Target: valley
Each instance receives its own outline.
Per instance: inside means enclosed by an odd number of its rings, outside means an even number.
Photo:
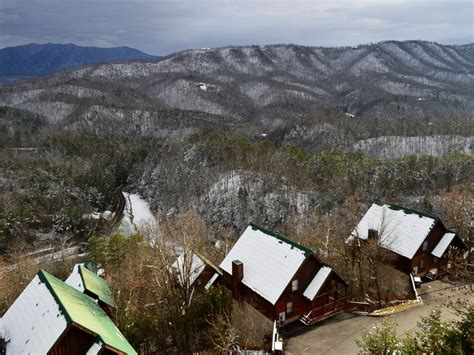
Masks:
[[[326,48],[288,44],[192,49],[162,57],[87,64],[0,86],[0,272],[14,268],[23,272],[0,274],[0,285],[5,291],[0,298],[0,311],[4,311],[41,266],[65,279],[74,261],[92,261],[110,280],[118,307],[113,319],[132,344],[151,354],[161,348],[180,353],[213,349],[234,349],[241,344],[268,349],[268,319],[248,323],[228,289],[210,287],[218,277],[203,281],[204,293],[182,280],[177,286],[174,267],[179,257],[190,259],[193,268],[196,254],[211,271],[223,277],[219,264],[251,222],[263,227],[264,232],[283,241],[315,255],[341,272],[339,280],[349,300],[380,307],[413,292],[405,274],[390,267],[378,249],[370,245],[358,257],[347,242],[357,222],[373,203],[398,205],[440,218],[450,231],[455,230],[470,249],[474,244],[474,45],[445,45],[424,41],[387,41],[357,46]],[[289,341],[290,352],[305,352],[306,336]],[[359,327],[345,347],[361,334]]]

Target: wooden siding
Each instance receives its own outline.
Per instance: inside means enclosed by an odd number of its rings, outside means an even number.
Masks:
[[[398,256],[394,264],[397,269],[407,274],[413,272],[414,268],[417,267],[417,274],[423,274],[430,270],[430,269],[437,268],[441,270],[446,269],[448,264],[448,254],[449,246],[445,253],[440,259],[431,254],[434,249],[447,231],[447,230],[441,221],[438,221],[417,251],[412,259],[407,258],[402,256]],[[426,250],[423,250],[423,245],[426,240],[428,242]]]
[[[438,221],[434,228],[431,231],[426,238],[424,242],[428,241],[426,250],[423,250],[423,243],[417,251],[413,258],[411,260],[409,273],[416,267],[418,268],[418,273],[423,273],[431,269],[436,268],[445,268],[447,265],[447,253],[437,260],[431,253],[447,231],[445,227],[441,221]]]
[[[48,353],[54,355],[80,355],[85,354],[95,341],[95,336],[92,335],[73,325],[68,327],[64,334]]]
[[[312,302],[302,295],[303,293],[314,277],[322,265],[314,255],[310,255],[303,263],[295,275],[289,283],[278,300],[274,305],[246,286],[242,284],[240,289],[241,299],[251,304],[263,314],[272,321],[279,320],[279,314],[285,312],[286,323],[296,320],[314,310],[317,315],[327,314],[344,308],[346,300],[346,286],[338,276],[333,272],[314,300]],[[232,291],[232,276],[224,271],[223,284]],[[286,312],[287,302],[293,302],[293,310],[289,313]],[[292,281],[298,279],[298,289],[292,292]]]

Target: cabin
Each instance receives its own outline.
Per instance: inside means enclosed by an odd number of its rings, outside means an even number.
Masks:
[[[111,308],[115,308],[115,304],[110,286],[106,280],[95,273],[84,264],[76,264],[68,278],[65,281],[65,283],[83,293],[96,300],[103,309],[107,311]]]
[[[381,247],[395,254],[394,267],[403,272],[423,276],[435,273],[441,274],[454,272],[454,261],[459,251],[467,248],[455,231],[448,230],[437,216],[430,215],[414,210],[391,204],[380,205],[374,202],[348,238],[348,243],[360,246],[360,242],[375,239]]]
[[[63,354],[75,355],[86,354],[138,354],[99,305],[96,300],[72,287],[45,271],[41,269],[7,311],[0,320],[0,337],[4,337],[0,342],[6,354],[24,354],[33,353],[58,355]]]
[[[189,288],[193,290],[207,290],[215,283],[219,276],[222,276],[222,271],[204,256],[193,251],[189,250],[181,253],[171,267],[176,275],[177,282],[180,286]]]
[[[330,265],[324,263],[308,248],[264,228],[251,224],[245,230],[221,263],[220,268],[222,272],[222,283],[231,290],[234,299],[250,303],[263,314],[272,321],[277,321],[282,325],[298,320],[308,325],[333,315],[343,310],[346,305],[346,292],[348,284]]]

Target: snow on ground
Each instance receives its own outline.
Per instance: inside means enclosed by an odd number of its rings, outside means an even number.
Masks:
[[[358,141],[353,145],[354,149],[359,149],[370,156],[377,157],[382,157],[394,159],[410,155],[415,155],[419,156],[423,155],[442,156],[453,150],[460,151],[467,155],[474,155],[474,136],[442,135],[432,135],[430,136],[382,136]]]
[[[106,211],[100,212],[98,212],[98,211],[86,214],[83,215],[83,218],[86,219],[108,219],[112,218],[113,214],[111,211],[107,210]]]
[[[147,201],[144,200],[140,195],[136,194],[132,194],[124,192],[124,194],[126,201],[126,205],[121,223],[119,228],[120,232],[128,236],[130,236],[138,232],[143,228],[145,228],[155,224],[157,222],[155,217],[153,214]]]

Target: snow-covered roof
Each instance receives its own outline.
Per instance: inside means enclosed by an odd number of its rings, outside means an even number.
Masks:
[[[175,269],[178,275],[178,281],[181,285],[185,285],[185,277],[188,277],[188,285],[191,286],[199,276],[203,272],[205,268],[205,264],[203,260],[193,252],[189,251],[187,253],[183,253],[178,256],[177,260],[173,263],[172,268]]]
[[[41,269],[38,273],[3,316],[7,345],[7,354],[19,354],[38,353],[45,354],[49,351],[71,323],[97,336],[104,345],[127,354],[137,354],[112,321],[93,299]]]
[[[28,285],[3,316],[3,319],[7,344],[7,354],[47,353],[66,328],[68,323],[66,316],[46,285],[37,275]]]
[[[415,211],[393,205],[379,205],[374,203],[368,210],[352,233],[350,238],[357,237],[366,240],[371,229],[378,231],[380,245],[385,248],[405,257],[412,259],[415,254],[425,239],[437,222],[437,218]]]
[[[318,293],[325,282],[328,278],[332,270],[332,268],[328,266],[322,266],[321,268],[314,277],[304,292],[303,295],[307,298],[312,301]]]
[[[6,330],[4,326],[4,323],[1,317],[0,318],[0,340],[2,340],[6,338]]]
[[[232,261],[237,260],[242,261],[244,272],[242,283],[270,302],[274,305],[308,255],[312,254],[310,250],[277,234],[251,224],[243,233],[229,252],[220,265],[223,270],[232,276]]]
[[[79,271],[79,267],[81,264],[77,263],[79,264],[75,264],[71,273],[65,281],[65,283],[81,292],[84,292],[84,286],[82,278]]]
[[[456,235],[457,234],[450,232],[446,232],[443,236],[432,252],[432,255],[439,258],[443,255],[450,244]]]

